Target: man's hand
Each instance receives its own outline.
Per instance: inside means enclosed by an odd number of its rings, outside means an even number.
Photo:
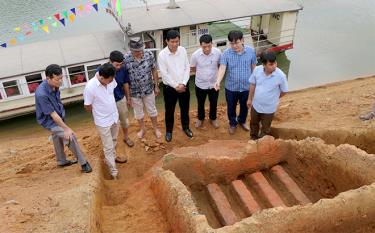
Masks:
[[[72,129],[68,128],[64,129],[64,139],[70,141],[73,137],[74,133]]]
[[[247,105],[248,109],[251,109],[252,105],[252,100],[250,97],[247,101]]]
[[[186,89],[185,85],[181,84],[180,84],[175,88],[178,93],[182,93],[186,91]]]
[[[158,85],[155,85],[154,92],[156,97],[157,96],[160,94],[160,89]]]
[[[214,87],[216,91],[219,91],[220,89],[220,82],[216,81],[218,82],[216,82]]]
[[[127,98],[127,103],[128,107],[133,107],[132,101],[131,98]]]

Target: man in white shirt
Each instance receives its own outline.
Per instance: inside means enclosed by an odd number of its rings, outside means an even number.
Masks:
[[[201,127],[203,122],[205,118],[205,101],[208,94],[210,105],[209,118],[211,123],[215,128],[219,128],[219,124],[217,120],[217,104],[219,92],[220,91],[215,89],[216,78],[220,61],[221,51],[217,48],[212,48],[212,36],[208,34],[200,36],[200,48],[193,53],[191,59],[191,69],[195,74],[195,87],[198,106],[198,119],[195,125],[196,129],[197,128]]]
[[[166,40],[167,46],[159,53],[158,62],[164,86],[163,95],[164,93],[165,109],[165,113],[166,133],[165,138],[168,143],[172,140],[172,136],[174,121],[174,117],[175,107],[178,99],[181,112],[181,123],[183,131],[189,138],[193,138],[193,134],[189,127],[189,107],[190,95],[188,82],[190,77],[190,69],[186,49],[180,46],[179,47],[180,39],[180,33],[174,30],[169,30],[166,35]]]
[[[92,112],[95,124],[101,138],[106,163],[113,179],[117,179],[118,171],[115,164],[117,139],[119,128],[119,116],[114,95],[114,90],[117,85],[116,81],[114,79],[116,71],[115,67],[111,64],[107,63],[100,67],[94,78],[91,79],[86,85],[84,91],[84,104],[86,110]]]

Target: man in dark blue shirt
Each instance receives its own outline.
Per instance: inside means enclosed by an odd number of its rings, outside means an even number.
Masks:
[[[114,90],[114,94],[119,115],[120,122],[122,129],[124,137],[124,143],[130,147],[134,146],[134,142],[129,138],[128,131],[129,124],[128,123],[128,107],[126,106],[131,106],[131,103],[129,85],[130,81],[126,67],[123,64],[124,56],[122,52],[118,51],[111,51],[109,59],[110,63],[115,67],[116,71],[115,78],[117,85]]]
[[[36,117],[38,124],[47,129],[52,133],[52,138],[55,150],[57,162],[58,166],[62,167],[69,166],[78,162],[80,163],[83,172],[88,173],[92,171],[90,164],[86,160],[84,155],[80,148],[73,131],[64,123],[65,111],[60,98],[60,92],[59,88],[62,83],[63,76],[61,67],[55,64],[51,64],[45,69],[46,79],[40,84],[35,93]],[[66,159],[66,155],[64,151],[64,145],[67,145],[77,159],[72,161]]]

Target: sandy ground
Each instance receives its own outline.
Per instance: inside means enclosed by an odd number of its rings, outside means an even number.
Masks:
[[[144,140],[135,140],[136,146],[130,149],[120,142],[117,149],[118,153],[128,156],[130,162],[119,165],[120,179],[116,181],[109,180],[105,168],[102,169],[102,153],[100,140],[91,121],[74,128],[81,145],[94,169],[92,174],[82,174],[78,165],[65,168],[56,167],[52,142],[47,141],[48,131],[38,131],[32,134],[22,135],[12,132],[8,138],[2,138],[0,145],[0,232],[90,232],[89,220],[91,216],[87,210],[91,207],[92,193],[101,192],[102,208],[98,209],[101,221],[97,223],[104,232],[171,232],[161,212],[150,188],[150,168],[156,164],[162,156],[177,147],[201,145],[211,139],[232,139],[248,141],[249,133],[237,128],[236,135],[230,136],[227,132],[227,124],[225,106],[219,106],[220,129],[215,129],[206,121],[202,129],[197,130],[193,127],[196,117],[195,109],[191,111],[191,127],[194,133],[194,138],[190,140],[183,133],[177,116],[172,143],[166,143],[162,140],[157,140],[152,133],[150,122],[146,122],[149,129]],[[359,79],[312,88],[291,93],[283,98],[273,124],[273,134],[282,138],[292,138],[301,139],[308,136],[320,136],[327,142],[332,144],[351,143],[374,154],[375,120],[361,121],[358,116],[369,111],[375,99],[375,77]],[[130,135],[134,140],[138,129],[135,121],[131,119]],[[102,188],[98,191],[94,184],[97,179],[102,179]],[[163,121],[159,119],[159,125],[163,127]]]

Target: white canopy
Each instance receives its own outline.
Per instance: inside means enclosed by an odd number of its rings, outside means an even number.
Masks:
[[[113,50],[119,50],[124,52],[124,41],[122,31],[109,31],[101,33],[84,35],[72,37],[68,37],[57,40],[52,40],[44,41],[22,45],[6,48],[0,48],[0,78],[4,78],[21,75],[28,73],[36,72],[44,70],[47,65],[55,63],[61,66],[68,66],[76,64],[109,58],[109,53]]]
[[[167,9],[168,4],[150,5],[148,12],[145,7],[127,8],[123,9],[123,14],[121,22],[123,26],[131,25],[131,29],[130,34],[134,34],[142,32],[165,29],[183,26],[193,25],[217,21],[234,19],[258,15],[291,11],[298,11],[302,9],[302,6],[290,0],[191,0],[187,1],[176,2],[179,8],[175,9]]]

